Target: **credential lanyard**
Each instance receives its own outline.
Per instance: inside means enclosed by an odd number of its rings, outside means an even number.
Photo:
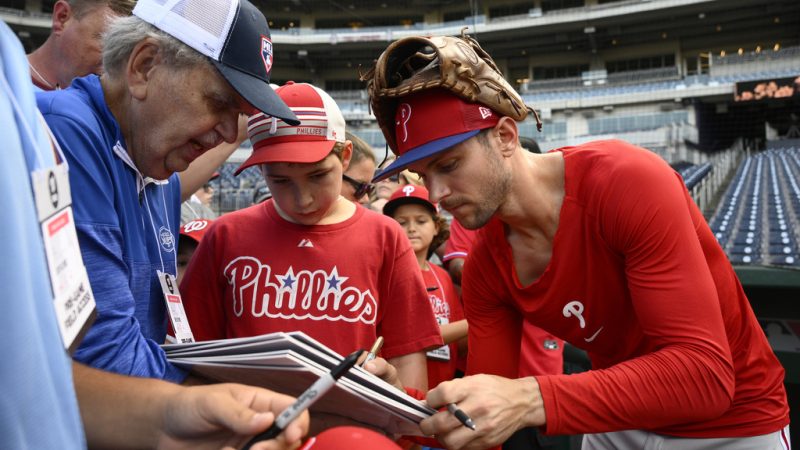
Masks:
[[[162,269],[156,271],[173,333],[176,341],[180,343],[190,343],[195,341],[185,312],[175,276],[167,272],[161,252],[161,236],[156,228],[156,224],[152,214],[147,194],[146,183],[142,184],[142,190],[145,204],[158,253]],[[134,167],[125,150],[117,143],[114,150],[128,165]],[[170,229],[169,214],[166,208],[166,198],[162,187],[161,192],[167,229]],[[173,237],[173,248],[176,253],[175,264],[175,270],[177,274],[177,240]],[[142,177],[139,171],[135,170],[137,177]]]

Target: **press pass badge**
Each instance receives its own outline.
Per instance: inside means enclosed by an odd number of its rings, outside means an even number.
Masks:
[[[426,354],[429,359],[440,361],[450,361],[451,357],[450,349],[449,345],[445,345],[429,351]],[[439,326],[444,325],[449,323],[449,319],[445,317],[437,317],[436,319]]]
[[[185,313],[175,277],[171,274],[160,271],[157,271],[159,281],[161,285],[163,295],[166,303],[168,315],[174,332],[176,341],[180,343],[189,343],[194,342],[194,340],[188,320]]]
[[[48,268],[54,299],[54,307],[64,347],[73,354],[96,317],[96,306],[95,301],[80,251],[71,204],[71,194],[66,165],[60,164],[52,168],[37,170],[31,173],[33,190],[42,233]]]

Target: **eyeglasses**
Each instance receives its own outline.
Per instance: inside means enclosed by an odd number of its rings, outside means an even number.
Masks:
[[[342,173],[343,180],[352,186],[354,190],[354,198],[359,199],[365,195],[372,194],[376,186],[372,183],[359,181],[348,176]]]

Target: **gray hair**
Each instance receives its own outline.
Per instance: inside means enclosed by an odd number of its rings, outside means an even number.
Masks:
[[[97,9],[108,6],[114,14],[121,16],[130,16],[135,5],[135,0],[67,0],[76,18],[80,19]]]
[[[158,43],[162,57],[166,64],[176,69],[190,68],[207,64],[211,64],[208,58],[177,39],[135,16],[116,18],[110,25],[103,37],[103,51],[102,56],[104,72],[112,79],[119,77],[124,71],[131,53],[137,44],[147,38],[152,38]]]

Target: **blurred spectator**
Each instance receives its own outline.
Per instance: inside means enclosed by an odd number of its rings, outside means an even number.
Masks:
[[[102,48],[101,38],[111,20],[116,17],[131,15],[135,0],[57,0],[53,5],[51,32],[44,44],[27,56],[33,83],[40,90],[49,91],[69,87],[73,79],[91,74],[100,74],[102,70],[101,52]]]
[[[269,188],[264,181],[260,181],[256,186],[254,190],[253,200],[253,204],[261,203],[273,197]]]
[[[189,200],[184,201],[181,205],[181,225],[185,224],[190,221],[200,219],[213,219],[217,218],[217,214],[211,209],[211,205],[214,194],[214,189],[208,181],[191,196]],[[215,172],[209,181],[213,180],[219,177],[219,173]]]
[[[376,162],[374,153],[369,145],[355,134],[348,131],[346,133],[346,139],[352,143],[353,150],[351,159],[349,165],[343,174],[342,195],[349,200],[363,204],[369,203],[369,197],[376,187],[371,181],[375,171],[376,166]]]
[[[399,185],[399,174],[394,175],[384,179],[375,183],[375,190],[370,203],[370,207],[377,212],[381,213],[385,204]],[[388,157],[381,166],[385,167],[389,165],[394,161],[394,157]]]

